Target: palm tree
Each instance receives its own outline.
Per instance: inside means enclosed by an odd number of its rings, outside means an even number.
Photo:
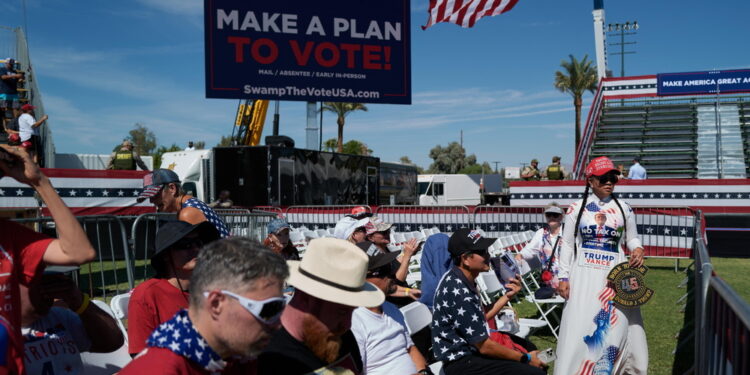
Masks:
[[[336,114],[337,118],[338,131],[337,148],[337,152],[342,153],[343,151],[343,130],[345,123],[345,119],[350,113],[358,110],[367,111],[367,107],[361,103],[331,102],[324,102],[321,111],[328,111]]]
[[[588,60],[588,55],[585,55],[583,59],[579,62],[573,55],[569,55],[570,61],[562,60],[560,65],[566,72],[556,71],[554,85],[559,91],[569,93],[573,96],[575,111],[575,151],[577,152],[579,146],[581,135],[581,130],[580,126],[581,118],[582,97],[586,90],[594,93],[597,88],[598,80],[596,67],[593,62]]]

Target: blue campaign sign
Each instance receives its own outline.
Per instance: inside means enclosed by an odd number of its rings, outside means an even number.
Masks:
[[[287,0],[262,1],[252,0],[205,0],[205,38],[206,98],[257,99],[411,104],[410,4],[409,0]]]
[[[708,94],[723,93],[750,92],[750,69],[742,70],[713,71],[697,72],[675,73],[665,73],[657,75],[657,92],[658,96],[679,95]]]

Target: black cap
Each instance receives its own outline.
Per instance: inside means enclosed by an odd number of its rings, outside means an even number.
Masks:
[[[377,254],[369,257],[368,266],[368,277],[373,276],[384,276],[379,274],[374,274],[371,272],[377,270],[383,267],[392,264],[394,260],[399,256],[399,252],[395,252],[383,253],[381,252]],[[391,276],[395,270],[391,268],[386,276]]]
[[[189,234],[197,232],[199,237],[205,244],[219,239],[220,235],[214,225],[206,221],[194,225],[183,221],[172,220],[165,223],[158,228],[155,241],[155,250],[152,259]]]
[[[489,238],[483,237],[479,231],[466,228],[460,228],[453,233],[449,240],[448,249],[452,257],[457,257],[467,252],[487,250],[496,240],[496,238]]]

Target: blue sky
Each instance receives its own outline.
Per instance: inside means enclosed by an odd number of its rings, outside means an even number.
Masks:
[[[428,0],[412,0],[412,105],[369,105],[369,111],[352,114],[347,120],[344,138],[365,141],[383,161],[395,161],[405,154],[425,168],[430,164],[429,150],[436,145],[458,140],[462,128],[467,152],[476,154],[479,161],[501,161],[500,166],[515,166],[536,156],[545,164],[554,155],[562,155],[564,163],[572,163],[574,113],[571,96],[556,91],[552,85],[554,73],[569,54],[594,57],[592,1],[522,0],[507,14],[480,20],[472,30],[441,23],[423,32],[419,27],[426,22]],[[160,144],[184,144],[189,140],[205,140],[208,146],[216,144],[221,136],[231,133],[237,100],[204,99],[203,0],[27,0],[27,25],[31,56],[59,153],[108,153],[138,121],[153,130]],[[709,3],[690,0],[605,0],[606,22],[638,21],[641,27],[635,38],[637,54],[627,56],[626,75],[750,67],[746,21],[750,8],[748,0],[728,0]],[[301,102],[281,102],[281,133],[291,136],[299,146],[305,147],[305,104]],[[24,26],[21,0],[0,1],[0,26]],[[335,117],[324,116],[324,139],[335,137]],[[619,57],[611,55],[609,68],[619,75]],[[584,98],[584,119],[590,103],[591,95]],[[272,131],[270,113],[264,133]]]

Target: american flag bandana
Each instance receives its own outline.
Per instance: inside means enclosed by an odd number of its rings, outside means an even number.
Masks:
[[[223,370],[227,363],[210,347],[202,336],[197,332],[189,318],[187,311],[183,309],[176,313],[174,317],[158,326],[148,339],[147,344],[148,347],[157,347],[167,349],[196,363],[209,372],[214,372]]]

